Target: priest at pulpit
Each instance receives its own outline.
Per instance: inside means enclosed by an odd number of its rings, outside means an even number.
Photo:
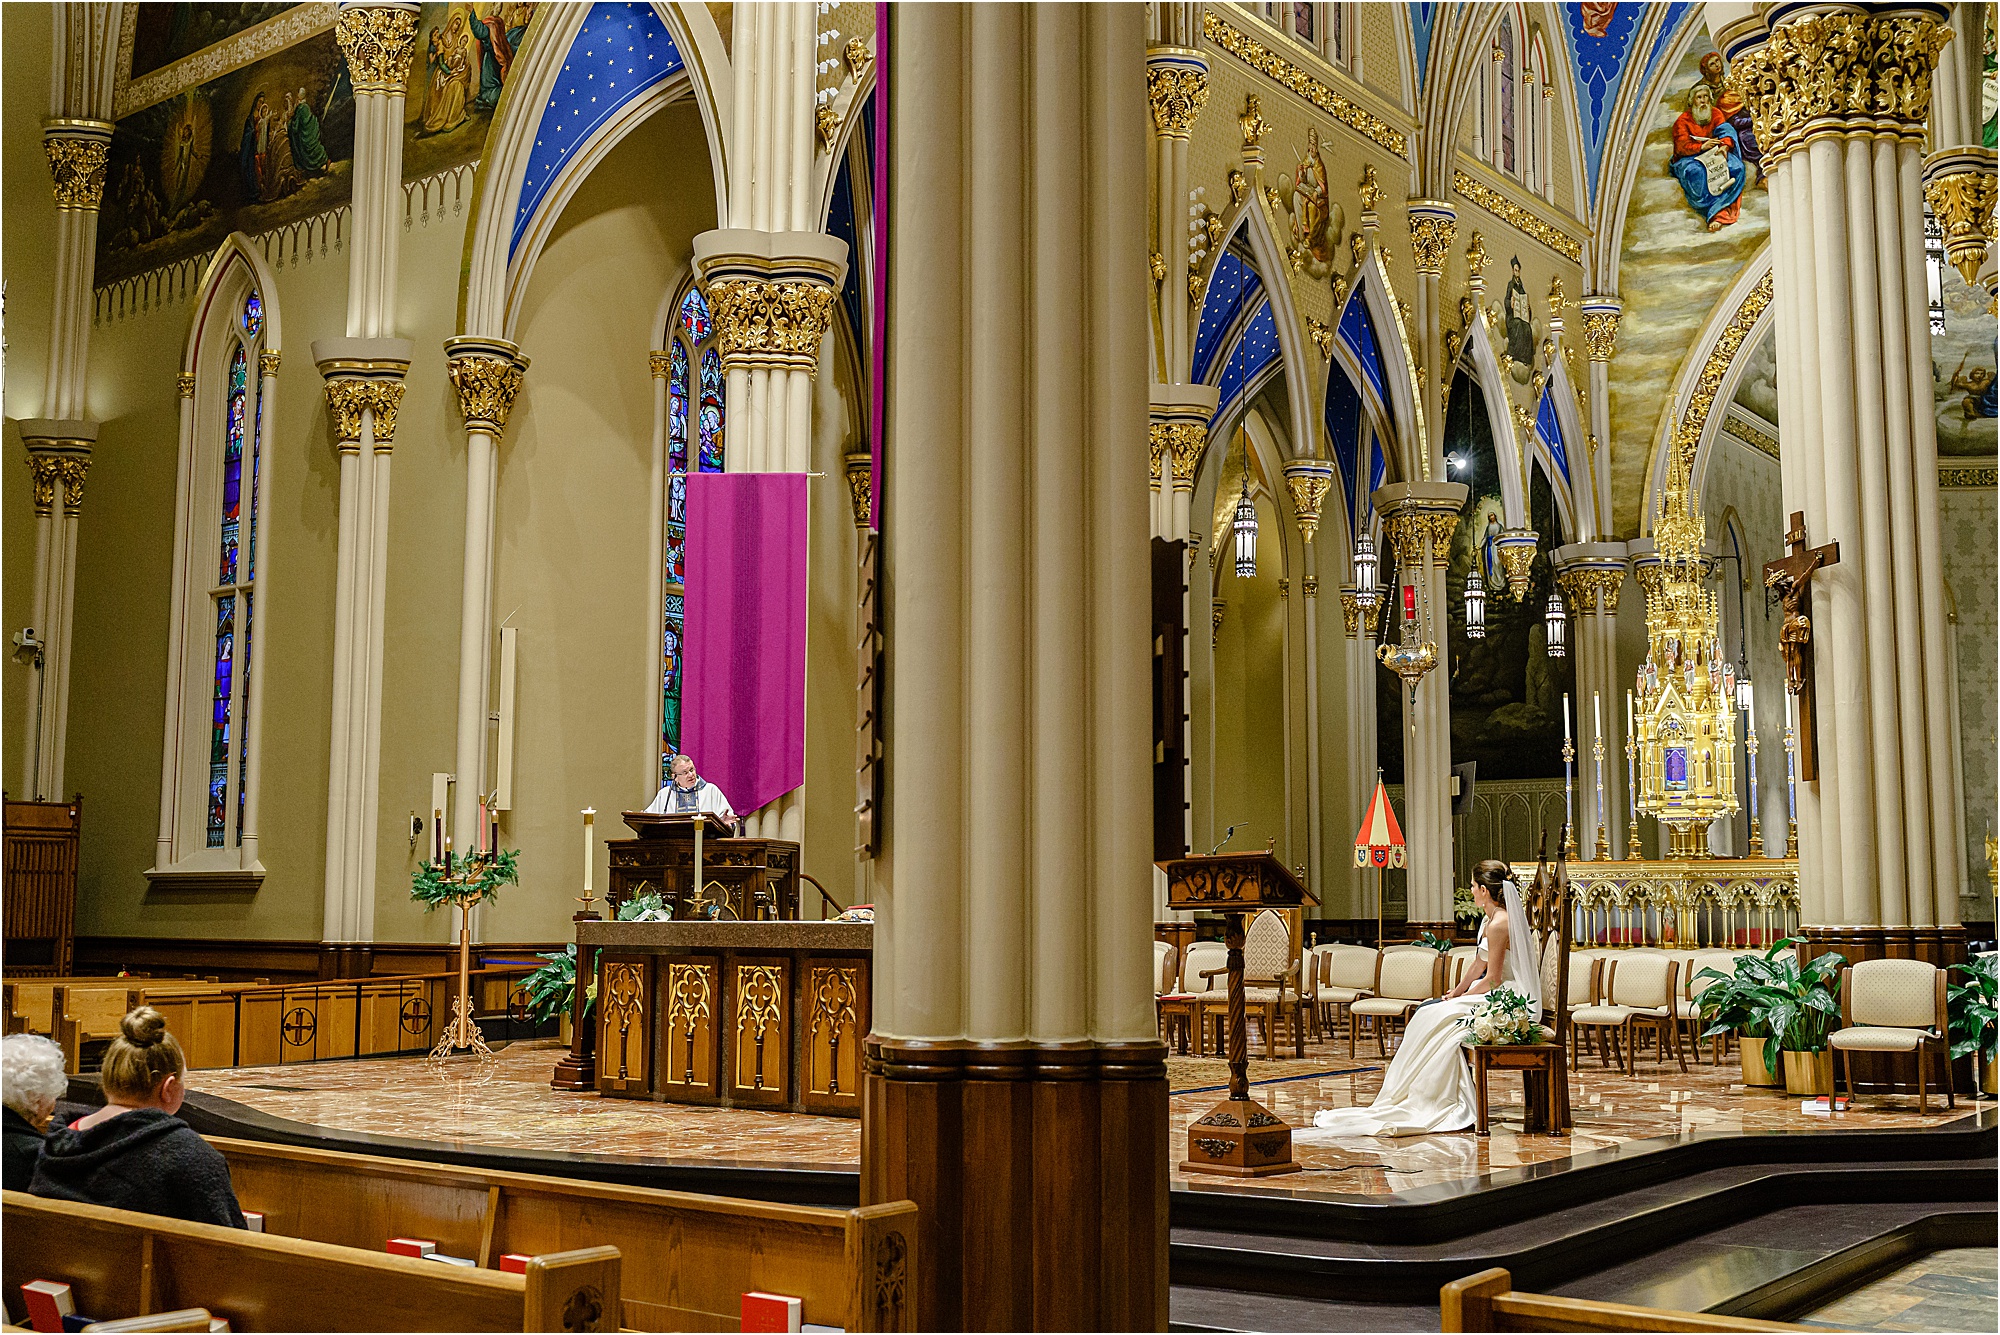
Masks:
[[[654,814],[681,814],[710,813],[733,825],[738,817],[718,787],[701,778],[691,757],[684,752],[675,755],[671,768],[671,781],[662,787],[645,811]]]

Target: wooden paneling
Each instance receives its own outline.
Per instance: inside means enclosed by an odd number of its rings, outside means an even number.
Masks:
[[[597,1009],[599,1017],[598,1054],[598,1089],[603,1092],[644,1096],[648,1091],[651,1065],[655,976],[653,956],[615,953],[606,950],[600,958]]]
[[[729,1056],[725,1070],[731,1100],[736,1104],[785,1106],[790,1100],[790,1042],[795,1019],[790,984],[792,963],[784,957],[735,956],[728,971]]]
[[[1160,1044],[991,1045],[902,1042],[873,1037],[868,1041],[863,1103],[863,1200],[905,1198],[917,1203],[921,1232],[916,1324],[923,1329],[1164,1329],[1167,1316],[1167,1088]]]
[[[803,1018],[801,1101],[808,1112],[859,1115],[864,1042],[871,1025],[870,961],[852,957],[806,956],[803,965],[799,1011]]]
[[[356,1247],[378,1248],[388,1236],[430,1237],[446,1253],[489,1260],[509,1252],[531,1254],[602,1245],[615,1246],[635,1262],[623,1274],[624,1322],[641,1330],[734,1330],[742,1293],[759,1288],[801,1297],[806,1321],[858,1331],[912,1329],[916,1210],[907,1202],[841,1210],[746,1201],[215,1138],[244,1207],[265,1211],[267,1231]]]
[[[62,976],[72,971],[74,955],[73,935],[82,797],[67,802],[5,801],[3,851],[4,881],[0,883],[0,935],[4,935],[5,969],[11,976]]]
[[[292,939],[265,940],[87,936],[76,940],[76,971],[115,974],[121,970],[157,974],[188,973],[230,981],[262,980],[277,983],[449,973],[457,968],[456,945],[442,942],[327,943]],[[475,967],[482,960],[533,962],[536,955],[563,949],[559,942],[488,942],[474,945]]]
[[[702,956],[676,956],[661,958],[663,997],[663,1035],[658,1067],[664,1072],[663,1088],[671,1085],[678,1102],[720,1098],[720,1043],[722,1000],[719,958]]]
[[[239,1331],[335,1330],[427,1331],[616,1330],[620,1311],[620,1254],[609,1248],[541,1257],[527,1276],[450,1266],[341,1246],[5,1192],[4,1284],[10,1293],[32,1278],[58,1279],[71,1284],[78,1309],[106,1319],[203,1306]]]

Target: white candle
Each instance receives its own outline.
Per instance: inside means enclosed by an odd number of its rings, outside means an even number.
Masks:
[[[1634,701],[1633,692],[1629,690],[1626,693],[1627,715],[1627,723],[1628,735],[1634,731]]]
[[[1795,705],[1794,698],[1790,692],[1786,691],[1784,695],[1786,706],[1785,710],[1786,728],[1789,733],[1795,727],[1794,713]]]
[[[587,808],[582,811],[584,830],[584,873],[583,888],[586,895],[591,893],[593,881],[594,855],[594,808]]]
[[[1569,703],[1569,695],[1565,692],[1562,698],[1562,711],[1565,742],[1571,741],[1571,729]]]
[[[1601,740],[1602,736],[1601,705],[1601,696],[1599,692],[1593,691],[1593,711],[1594,737]]]

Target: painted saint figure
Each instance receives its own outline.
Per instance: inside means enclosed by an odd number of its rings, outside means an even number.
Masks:
[[[1506,289],[1504,309],[1508,356],[1512,362],[1523,368],[1523,379],[1532,367],[1535,359],[1535,337],[1532,321],[1532,306],[1524,286],[1520,261],[1517,255],[1510,261],[1511,276]]]
[[[322,142],[320,121],[311,108],[305,87],[298,89],[296,105],[292,109],[286,131],[290,146],[293,166],[303,177],[316,177],[326,173],[329,159]]]
[[[1686,94],[1686,108],[1672,126],[1672,154],[1668,168],[1679,182],[1689,206],[1703,216],[1711,234],[1740,219],[1740,198],[1748,181],[1749,168],[1745,164],[1736,127],[1716,108],[1710,84],[1697,82]]]
[[[427,43],[426,64],[428,76],[423,113],[423,132],[427,134],[441,133],[455,128],[467,118],[474,47],[466,31],[464,15],[454,13],[442,33],[433,27]]]
[[[1950,389],[1966,391],[1961,407],[1963,419],[1968,423],[1978,419],[2000,417],[2000,380],[1993,371],[1982,367],[1966,369],[1965,362],[1970,355],[1968,351],[1961,361],[1950,382]]]
[[[1739,92],[1726,81],[1726,67],[1723,56],[1718,52],[1709,52],[1700,59],[1699,66],[1703,83],[1709,87],[1713,104],[1717,113],[1735,129],[1738,147],[1744,161],[1755,173],[1759,181],[1763,180],[1762,151],[1755,134],[1754,120]]]

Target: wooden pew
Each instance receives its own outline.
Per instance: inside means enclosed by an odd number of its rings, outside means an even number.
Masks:
[[[762,1290],[800,1297],[806,1321],[858,1331],[905,1331],[915,1328],[917,1207],[905,1202],[843,1210],[751,1201],[210,1137],[227,1160],[242,1208],[264,1212],[267,1233],[378,1250],[390,1236],[431,1238],[441,1251],[491,1265],[508,1252],[533,1255],[599,1245],[614,1246],[636,1262],[622,1277],[623,1325],[634,1330],[735,1330],[743,1292]]]
[[[1442,1332],[1583,1332],[1596,1331],[1809,1332],[1824,1328],[1739,1317],[1651,1308],[1514,1291],[1509,1271],[1495,1268],[1444,1285],[1441,1291]]]
[[[71,1283],[78,1311],[106,1319],[202,1306],[229,1320],[236,1331],[498,1331],[617,1330],[621,1257],[613,1247],[538,1257],[525,1275],[464,1268],[372,1251],[36,1197],[4,1191],[5,1248],[0,1263],[10,1304],[18,1301],[19,1285],[38,1278]]]
[[[211,1069],[236,1065],[236,993],[256,985],[199,981],[122,979],[93,984],[71,983],[57,989],[55,1030],[51,1035],[64,1049],[70,1073],[80,1072],[82,1049],[87,1042],[112,1039],[119,1033],[123,1017],[138,1006],[150,1005],[161,1012],[170,1031],[180,1043],[191,1069]]]
[[[115,986],[139,979],[147,982],[203,981],[191,978],[153,980],[145,975],[92,975],[86,976],[9,979],[0,985],[0,1004],[4,1004],[4,1032],[8,1034],[24,1032],[53,1036],[56,1016],[55,1004],[58,992],[66,986]]]

